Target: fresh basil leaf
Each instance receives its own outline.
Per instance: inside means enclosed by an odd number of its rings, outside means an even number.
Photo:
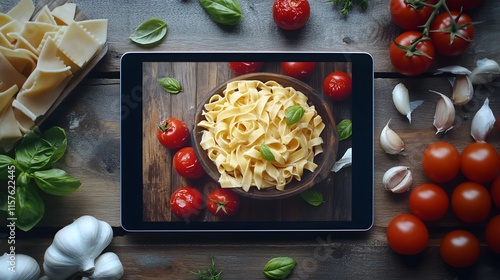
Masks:
[[[166,36],[168,29],[167,23],[161,19],[157,18],[152,18],[139,25],[135,31],[129,37],[132,41],[140,45],[148,47],[149,46],[153,46],[161,42],[162,39]]]
[[[164,90],[169,93],[176,94],[182,92],[183,90],[179,82],[179,81],[174,78],[169,77],[165,77],[158,80],[159,83]]]
[[[35,187],[30,184],[25,186],[19,185],[16,186],[16,190],[15,201],[16,209],[15,213],[17,220],[15,221],[18,228],[24,231],[28,231],[34,227],[41,219],[44,215],[45,207],[44,203]]]
[[[10,157],[6,155],[0,155],[0,181],[2,180],[6,181],[10,178],[9,177],[10,174],[12,178],[15,171],[15,164],[16,164],[15,160]]]
[[[31,179],[31,174],[27,172],[23,171],[21,171],[18,175],[16,179],[16,184],[19,185],[28,185],[30,183]]]
[[[268,146],[264,144],[261,144],[260,149],[260,153],[263,158],[267,161],[271,161],[269,162],[275,161],[275,157]]]
[[[43,134],[43,138],[53,147],[54,151],[50,161],[50,164],[57,162],[64,154],[66,150],[67,146],[67,138],[65,130],[59,127],[53,127],[46,130]]]
[[[38,187],[45,192],[49,194],[62,196],[73,192],[78,189],[81,184],[79,180],[74,178],[70,176],[63,170],[54,168],[49,170],[37,171],[33,173],[33,178]]]
[[[295,105],[286,109],[286,124],[288,125],[292,125],[300,121],[300,120],[303,116],[305,112],[303,108],[299,105]]]
[[[270,260],[265,266],[263,271],[266,276],[270,279],[284,279],[292,272],[296,265],[296,261],[292,258],[288,257],[278,257]]]
[[[46,140],[42,139],[39,135],[32,131],[30,131],[24,136],[22,140],[16,148],[15,153],[15,158],[21,168],[25,171],[34,171],[39,170],[47,166],[51,163],[51,159],[54,153],[54,149]]]
[[[308,203],[313,206],[318,206],[325,202],[321,193],[317,191],[309,189],[301,193],[301,197]]]
[[[237,0],[198,0],[208,14],[211,19],[216,22],[223,25],[234,25],[238,23],[243,16],[240,4]]]
[[[337,126],[337,128],[339,140],[340,141],[344,140],[348,138],[352,135],[352,121],[348,119],[343,119]]]

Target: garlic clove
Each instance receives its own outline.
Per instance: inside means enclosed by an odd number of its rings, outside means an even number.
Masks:
[[[38,280],[40,276],[41,271],[37,261],[30,256],[24,254],[20,254],[16,253],[13,259],[11,259],[11,255],[4,253],[0,258],[0,279],[5,280]]]
[[[453,103],[454,104],[459,106],[467,104],[472,98],[474,93],[474,89],[471,81],[468,75],[458,75],[457,76],[454,80],[453,85],[453,91],[451,99]]]
[[[394,193],[403,193],[409,190],[413,181],[412,174],[408,167],[404,166],[395,166],[386,171],[382,179],[384,188],[385,189]]]
[[[477,67],[471,72],[470,77],[472,84],[476,85],[489,83],[496,79],[496,78],[500,77],[500,68],[499,64],[495,61],[490,59],[485,58],[477,61]]]
[[[92,275],[86,277],[82,277],[82,280],[98,279],[115,280],[121,279],[122,275],[123,277],[124,270],[123,266],[118,257],[114,252],[108,252],[101,255],[96,259],[95,264],[95,270]]]
[[[491,109],[489,106],[489,100],[490,99],[486,98],[481,108],[477,112],[474,117],[471,124],[471,135],[476,142],[485,142],[487,135],[490,133],[494,126],[495,118]]]
[[[395,132],[390,128],[389,129],[389,124],[391,120],[389,120],[385,127],[383,129],[380,136],[380,142],[382,147],[386,153],[391,154],[397,154],[401,153],[404,149],[405,146],[403,141],[397,133]]]
[[[393,102],[396,108],[401,114],[406,116],[408,119],[411,124],[411,113],[419,106],[423,103],[423,100],[418,100],[410,102],[409,97],[409,92],[408,90],[403,83],[398,83],[393,90],[392,94]]]
[[[455,117],[455,109],[453,104],[450,98],[445,95],[435,91],[430,91],[440,95],[441,99],[437,102],[435,111],[434,120],[433,124],[437,130],[436,134],[443,132],[445,133],[453,128],[453,125]]]
[[[454,65],[450,66],[449,66],[437,69],[435,73],[434,74],[436,75],[444,73],[450,73],[460,75],[470,75],[471,73],[471,71],[466,68],[462,66]]]

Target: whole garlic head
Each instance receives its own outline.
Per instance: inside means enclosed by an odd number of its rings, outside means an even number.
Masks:
[[[12,256],[6,253],[4,253],[0,258],[0,279],[5,280],[38,280],[40,276],[40,268],[36,260],[31,257],[27,255],[21,254],[16,254]]]
[[[51,279],[65,279],[78,272],[85,276],[91,275],[95,269],[95,260],[110,243],[113,237],[113,232],[110,225],[91,216],[82,216],[74,221],[73,223],[66,226],[57,232],[52,243],[45,253],[43,266],[45,274]]]

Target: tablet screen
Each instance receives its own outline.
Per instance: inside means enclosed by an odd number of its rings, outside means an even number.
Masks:
[[[368,54],[298,53],[127,53],[122,57],[121,66],[121,174],[121,226],[130,231],[290,231],[367,230],[373,222],[373,62]],[[326,138],[327,129],[320,133],[322,143],[310,148],[313,158],[301,168],[300,175],[290,175],[286,184],[281,188],[268,179],[280,163],[279,159],[272,164],[264,162],[259,174],[257,164],[249,159],[244,171],[233,167],[248,157],[249,151],[239,153],[242,148],[234,143],[255,135],[237,138],[229,127],[230,135],[209,140],[217,143],[226,139],[233,144],[223,146],[226,163],[221,163],[223,157],[219,154],[205,158],[203,175],[193,178],[175,169],[177,154],[187,153],[185,149],[164,147],[158,139],[158,128],[167,118],[176,118],[183,121],[189,130],[190,138],[183,146],[195,147],[197,158],[209,152],[200,146],[201,133],[200,129],[201,111],[207,112],[206,103],[215,101],[210,97],[226,90],[229,82],[238,84],[247,81],[255,82],[238,86],[239,92],[247,91],[260,92],[264,88],[274,96],[286,88],[313,95],[322,103],[311,104],[311,99],[302,106],[315,108],[322,121],[328,123],[331,117],[335,130],[335,141]],[[329,98],[323,87],[326,77],[333,72],[344,73],[352,79],[352,93],[347,99],[339,101]],[[179,189],[193,191],[202,198],[195,203],[195,215],[185,216],[179,214],[183,206],[175,203],[174,197]],[[230,216],[219,212],[213,214],[214,207],[222,211],[226,209],[215,201],[213,191],[223,188],[236,195],[238,201],[227,204]],[[333,164],[350,149],[352,149],[352,164],[336,172],[330,171]],[[321,178],[312,180],[308,189],[291,191],[306,180],[325,166],[329,169]],[[221,168],[231,169],[230,180],[220,180]],[[315,67],[307,69],[307,64],[282,64],[290,61],[313,62]],[[224,125],[238,127],[243,121],[232,121]],[[265,128],[268,134],[282,129],[270,126]],[[290,173],[287,165],[276,177]],[[288,157],[285,152],[274,152],[279,157]],[[235,148],[231,156],[228,151],[229,146]],[[240,61],[258,62],[250,65]],[[275,97],[280,103],[285,97]],[[218,128],[213,135],[222,133]],[[243,180],[251,186],[245,188]],[[225,109],[225,114],[234,116]],[[319,110],[323,103],[324,111]]]

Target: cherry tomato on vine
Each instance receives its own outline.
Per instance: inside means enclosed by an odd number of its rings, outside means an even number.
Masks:
[[[473,182],[464,182],[456,186],[451,195],[451,203],[453,211],[458,218],[463,221],[469,223],[477,223],[485,220],[489,214],[491,209],[491,198],[487,189],[481,184]]]
[[[263,66],[263,62],[229,62],[230,67],[236,75],[240,75],[259,71],[262,67]]]
[[[207,207],[210,212],[215,215],[222,216],[232,216],[236,214],[239,208],[240,202],[238,195],[229,189],[218,188],[211,192],[208,197],[206,203],[207,203]]]
[[[477,238],[471,233],[467,231],[463,230],[453,230],[444,236],[440,244],[440,254],[443,260],[448,264],[453,267],[459,268],[463,268],[468,267],[476,263],[479,258],[480,250],[480,244]]]
[[[389,246],[397,253],[407,255],[412,255],[420,253],[426,248],[429,238],[429,234],[426,225],[417,217],[411,214],[400,214],[394,218],[388,225],[386,235]]]
[[[424,173],[430,180],[440,183],[447,182],[456,177],[460,170],[460,155],[457,149],[451,144],[447,142],[436,142],[427,146],[422,155],[422,165]]]
[[[184,147],[177,151],[174,155],[173,160],[173,164],[174,168],[180,176],[191,179],[195,179],[199,178],[204,175],[204,170],[199,162],[193,147]]]
[[[345,100],[351,96],[352,90],[352,79],[347,73],[339,71],[334,71],[327,76],[324,80],[322,88],[324,92],[331,100],[336,101],[341,101]]]
[[[485,230],[485,238],[486,242],[491,249],[495,252],[500,254],[500,214],[499,214],[495,216],[487,223]]]
[[[315,62],[283,62],[282,61],[281,66],[285,74],[292,77],[299,79],[304,79],[310,77],[314,71],[316,64]]]
[[[464,13],[460,14],[456,11],[451,11],[452,18],[447,12],[440,13],[433,21],[430,27],[429,35],[436,52],[441,55],[446,56],[456,56],[466,51],[470,45],[474,37],[474,28],[471,17]]]
[[[475,182],[484,183],[492,181],[497,176],[500,171],[500,155],[491,144],[484,142],[473,142],[465,147],[460,156],[462,173],[470,180]]]
[[[157,137],[160,143],[164,146],[169,149],[176,149],[182,147],[186,144],[189,139],[189,130],[186,125],[183,121],[177,118],[169,118],[160,123],[157,129]]]
[[[419,218],[424,221],[436,221],[444,217],[448,210],[449,206],[449,199],[447,193],[439,186],[435,184],[429,183],[424,183],[414,188],[411,192],[409,199],[409,206],[413,214]]]
[[[461,7],[464,11],[468,11],[476,8],[481,4],[482,0],[445,0],[446,4],[449,9],[452,10],[456,11],[460,11]]]
[[[276,24],[281,28],[285,30],[295,30],[300,28],[304,26],[307,22],[310,16],[310,6],[308,0],[275,0],[273,7],[273,19]]]
[[[493,202],[498,209],[500,209],[500,176],[499,174],[493,182],[490,188],[490,194]]]
[[[392,20],[401,28],[405,30],[418,30],[419,27],[425,24],[430,17],[433,11],[433,8],[424,5],[416,1],[398,0],[391,0],[390,5],[390,11]],[[425,2],[431,4],[435,4],[435,0],[430,1]]]
[[[406,31],[399,35],[392,43],[389,49],[391,62],[394,68],[400,73],[404,75],[411,76],[422,74],[430,67],[434,60],[435,54],[434,47],[430,40],[423,40],[417,41],[424,35],[417,31]]]
[[[170,201],[170,205],[172,213],[176,215],[177,217],[185,219],[192,219],[196,217],[200,213],[204,206],[204,203],[202,195],[197,189],[188,186],[184,186],[176,190],[171,196]]]

